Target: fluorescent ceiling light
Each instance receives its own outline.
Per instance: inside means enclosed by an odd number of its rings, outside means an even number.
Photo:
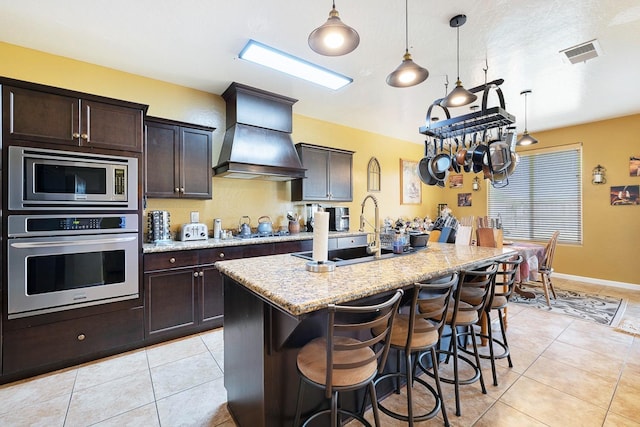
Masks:
[[[247,60],[288,74],[329,88],[335,90],[342,88],[353,81],[353,79],[337,73],[266,45],[251,39],[242,50],[238,56],[242,59]]]

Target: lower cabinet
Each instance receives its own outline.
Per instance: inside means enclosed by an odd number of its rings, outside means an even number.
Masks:
[[[120,348],[130,348],[143,341],[143,330],[142,326],[143,310],[141,306],[133,309],[116,311],[20,329],[4,331],[3,336],[3,375],[9,375],[24,371],[37,371],[48,366],[55,367],[75,361],[83,360],[84,356],[95,354]]]

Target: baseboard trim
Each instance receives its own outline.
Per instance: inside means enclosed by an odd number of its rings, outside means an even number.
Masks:
[[[626,289],[640,291],[640,284],[636,284],[630,283],[607,280],[580,276],[565,274],[554,272],[554,277],[570,280],[579,281],[595,284]]]

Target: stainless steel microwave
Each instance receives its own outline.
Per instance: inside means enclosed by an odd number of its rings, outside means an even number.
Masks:
[[[138,158],[73,152],[17,146],[10,146],[8,156],[8,210],[65,210],[88,209],[113,210],[138,210]]]

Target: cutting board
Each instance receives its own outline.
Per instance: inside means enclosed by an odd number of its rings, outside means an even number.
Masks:
[[[465,225],[459,225],[457,230],[455,242],[456,245],[467,245],[467,246],[471,244],[472,231],[473,227]]]
[[[494,235],[494,229],[484,227],[486,228],[479,228],[476,230],[477,240],[477,245],[485,247],[496,247],[496,243]]]

